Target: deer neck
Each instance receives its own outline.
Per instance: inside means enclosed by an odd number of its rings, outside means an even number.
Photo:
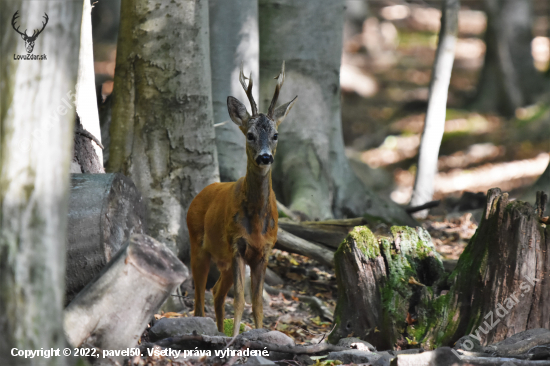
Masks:
[[[260,168],[254,165],[248,164],[243,188],[245,192],[246,205],[249,213],[253,212],[260,215],[262,218],[269,210],[269,203],[272,190],[271,173],[271,169],[266,173],[264,175]]]

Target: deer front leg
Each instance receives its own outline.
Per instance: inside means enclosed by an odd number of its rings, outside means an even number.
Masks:
[[[267,260],[264,260],[252,267],[251,268],[251,290],[252,304],[253,314],[255,325],[257,329],[263,328],[263,287],[266,268],[267,264]]]
[[[245,269],[245,264],[244,260],[238,252],[233,259],[233,268],[234,290],[234,323],[233,338],[239,334],[240,324],[244,307],[245,300],[244,299],[244,291]]]

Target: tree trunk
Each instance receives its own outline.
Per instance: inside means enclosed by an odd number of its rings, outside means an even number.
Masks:
[[[434,189],[434,182],[437,169],[439,150],[444,131],[446,112],[447,98],[454,58],[458,29],[458,15],[460,8],[460,0],[444,0],[443,5],[439,41],[432,73],[427,112],[420,147],[417,173],[410,206],[420,206],[432,200]],[[422,210],[413,215],[419,218],[425,218],[429,210]]]
[[[103,146],[98,138],[85,129],[81,123],[81,119],[77,117],[75,125],[74,136],[73,159],[72,159],[70,172],[78,174],[83,173],[87,174],[104,173],[103,162],[97,154],[95,147],[101,150]]]
[[[363,185],[353,173],[345,156],[341,125],[339,75],[342,46],[342,35],[344,8],[343,1],[324,0],[318,1],[259,0],[260,48],[260,109],[265,110],[271,101],[274,88],[273,77],[278,74],[282,60],[286,60],[286,76],[279,100],[290,100],[298,95],[298,100],[289,119],[279,127],[279,140],[273,175],[273,186],[279,200],[293,211],[299,211],[310,219],[329,219],[335,217],[371,215],[384,217],[387,221],[414,222],[402,209],[388,202],[383,202]]]
[[[391,228],[392,237],[377,239],[367,227],[356,227],[341,245],[335,255],[335,267],[338,284],[338,298],[334,317],[336,325],[334,330],[329,336],[329,341],[334,344],[341,338],[352,335],[367,341],[379,349],[391,349],[395,343],[402,340],[403,329],[407,323],[408,312],[417,303],[421,289],[434,284],[444,273],[443,265],[432,243],[429,234],[422,228],[395,227]]]
[[[121,174],[76,174],[71,176],[71,186],[69,204],[67,249],[66,288],[66,303],[70,302],[103,268],[119,250],[132,234],[144,234],[146,209],[140,194],[131,180]]]
[[[2,1],[0,5],[1,46],[3,58],[0,70],[0,329],[0,365],[65,365],[66,359],[61,357],[27,359],[11,357],[11,349],[32,350],[63,348],[65,344],[62,326],[62,315],[65,262],[65,250],[69,180],[69,169],[72,153],[73,126],[75,117],[74,90],[77,74],[80,20],[82,13],[82,2],[46,2]],[[21,30],[39,28],[46,12],[49,20],[42,34],[38,36],[33,51],[35,55],[46,55],[47,60],[14,60],[12,55],[26,55],[24,42],[11,26],[11,20],[17,10],[19,17],[16,21]]]
[[[185,218],[189,204],[196,194],[209,184],[219,180],[214,128],[212,119],[211,79],[209,58],[208,3],[204,0],[189,0],[169,2],[160,6],[154,0],[123,0],[118,44],[112,114],[110,153],[108,171],[121,172],[132,179],[142,194],[149,209],[147,232],[167,245],[182,258],[188,259],[189,242]]]
[[[139,338],[156,312],[174,289],[188,277],[188,270],[165,245],[145,235],[132,235],[126,244],[100,273],[78,295],[66,308],[64,314],[64,329],[69,343],[74,347],[91,345],[104,350],[123,350],[137,346]],[[111,357],[112,360],[122,361],[123,357]]]
[[[76,110],[83,128],[101,142],[101,135],[96,94],[92,32],[92,25],[91,18],[92,6],[90,0],[83,0],[83,9],[80,38],[79,66],[78,71],[78,76],[76,88]],[[104,172],[103,167],[103,155],[101,145],[94,142],[92,145],[97,156],[101,168],[100,172]]]
[[[215,123],[229,122],[216,127],[216,141],[221,181],[228,182],[235,181],[245,175],[246,169],[245,137],[236,125],[230,121],[227,108],[227,97],[232,96],[242,101],[249,100],[239,82],[239,74],[241,62],[244,62],[244,70],[248,77],[250,72],[256,83],[259,79],[259,45],[258,22],[258,4],[256,0],[245,0],[229,1],[209,0],[210,40],[211,53],[213,114]],[[254,99],[258,101],[259,91],[259,85],[254,85],[252,92]]]
[[[486,47],[485,61],[477,89],[474,107],[483,111],[497,112],[504,115],[513,116],[517,108],[533,103],[535,99],[543,90],[543,79],[540,74],[535,68],[531,50],[533,15],[532,0],[485,0],[485,5],[487,17],[487,28],[485,38]]]

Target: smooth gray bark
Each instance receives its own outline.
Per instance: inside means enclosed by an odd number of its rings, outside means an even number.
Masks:
[[[66,273],[66,281],[65,285],[66,297],[65,303],[70,302],[103,268],[119,250],[132,234],[144,234],[146,210],[142,197],[131,180],[121,174],[72,174],[71,179],[71,184],[69,204]]]
[[[117,55],[113,100],[110,150],[108,171],[121,172],[132,179],[144,197],[149,213],[147,230],[149,234],[166,244],[183,258],[188,258],[189,242],[185,219],[188,207],[194,196],[209,184],[219,180],[214,128],[212,118],[211,79],[209,55],[208,4],[206,0],[187,0],[162,4],[152,0],[123,0]]]
[[[362,185],[351,169],[344,152],[341,121],[339,75],[342,50],[342,39],[344,12],[344,1],[324,0],[313,1],[269,0],[259,0],[260,49],[260,110],[266,110],[272,98],[275,84],[273,78],[278,74],[282,60],[286,60],[286,76],[279,100],[290,100],[298,94],[298,99],[289,119],[282,123],[279,129],[279,142],[273,170],[273,185],[278,199],[291,210],[301,212],[310,219],[326,219],[334,217],[356,217],[368,213],[388,220],[412,223],[411,218],[395,205],[383,201]]]
[[[487,46],[484,65],[478,85],[476,98],[473,105],[483,111],[495,111],[505,115],[512,116],[517,108],[533,103],[544,87],[544,80],[535,68],[531,51],[533,17],[532,0],[485,0],[485,8],[487,16],[487,29],[485,37],[485,42]]]
[[[252,92],[254,99],[258,101],[259,91],[259,48],[258,7],[257,0],[235,0],[229,1],[209,0],[210,39],[212,78],[212,95],[214,120],[216,124],[227,121],[229,122],[216,127],[216,141],[221,181],[235,181],[246,174],[245,137],[236,125],[230,121],[227,108],[227,97],[232,96],[242,101],[248,100],[247,96],[239,82],[239,73],[241,62],[244,62],[244,68],[247,78],[251,73],[255,83]]]
[[[434,189],[434,182],[437,171],[437,166],[439,151],[444,132],[448,91],[452,72],[458,29],[458,15],[460,8],[460,0],[446,0],[443,4],[439,41],[433,68],[429,94],[428,105],[421,141],[418,162],[418,166],[414,188],[410,204],[414,206],[420,206],[432,200]],[[429,210],[423,210],[416,213],[415,217],[426,217]]]
[[[33,350],[63,348],[65,344],[62,327],[62,311],[64,291],[65,251],[69,181],[69,167],[72,156],[73,127],[75,116],[74,97],[78,63],[80,21],[82,13],[82,1],[45,2],[1,1],[0,7],[1,50],[0,73],[0,333],[0,365],[65,365],[66,361],[63,357],[15,359],[11,356],[11,349]],[[44,13],[48,13],[48,24],[36,40],[33,53],[47,56],[47,61],[16,61],[13,55],[27,54],[23,40],[12,28],[11,21],[16,10],[20,16],[16,23],[23,30],[41,29]]]

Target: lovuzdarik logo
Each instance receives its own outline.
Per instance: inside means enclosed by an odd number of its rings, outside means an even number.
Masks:
[[[14,55],[14,60],[47,60],[46,55],[34,55],[32,54],[35,44],[36,39],[42,32],[45,28],[48,22],[49,18],[47,14],[44,15],[45,23],[43,20],[42,25],[43,25],[41,30],[35,29],[30,37],[27,33],[27,29],[23,32],[19,32],[19,26],[16,27],[16,20],[19,18],[18,11],[16,11],[12,19],[12,27],[21,37],[24,40],[27,53],[27,55]]]

